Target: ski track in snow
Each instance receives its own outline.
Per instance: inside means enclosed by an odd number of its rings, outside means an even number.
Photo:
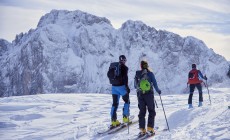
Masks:
[[[112,102],[111,94],[44,94],[42,95],[36,95],[0,98],[0,139],[3,140],[35,140],[47,140],[45,139],[54,140],[77,140],[95,139],[102,140],[126,140],[131,138],[139,132],[138,127],[138,123],[129,127],[129,135],[127,129],[117,134],[105,135],[99,135],[96,133],[106,129],[110,123],[110,110]],[[152,139],[160,140],[164,139],[187,140],[226,140],[230,139],[230,109],[227,108],[230,104],[230,88],[223,89],[214,89],[211,91],[218,91],[211,94],[212,105],[209,105],[209,101],[208,94],[204,92],[204,107],[197,107],[198,103],[198,94],[194,93],[193,101],[194,109],[187,109],[187,102],[188,94],[176,95],[162,95],[163,102],[170,128],[170,131],[160,131],[167,128],[159,96],[154,96],[159,108],[156,108],[157,117],[156,115],[155,127],[160,127],[156,132],[156,136]],[[133,92],[130,97],[131,103],[130,107],[131,115],[135,115],[134,121],[138,119],[138,112],[137,101],[135,93]],[[122,120],[122,112],[123,102],[121,98],[117,114],[119,120]]]

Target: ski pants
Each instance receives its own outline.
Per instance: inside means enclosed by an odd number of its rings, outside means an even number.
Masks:
[[[155,117],[156,115],[155,108],[154,97],[153,93],[150,93],[146,94],[140,94],[138,97],[138,101],[139,113],[138,118],[139,116],[139,128],[141,128],[145,129],[145,125],[146,121],[145,120],[146,110],[148,109],[148,121],[147,126],[150,127],[154,128]],[[147,106],[147,109],[146,108]]]
[[[129,116],[129,109],[130,103],[129,98],[129,94],[128,94],[125,86],[112,86],[112,96],[113,102],[110,114],[111,116],[111,120],[113,121],[117,120],[117,110],[119,103],[120,96],[122,96],[122,98],[124,102],[123,113],[123,117],[125,117]]]
[[[192,99],[195,88],[195,86],[198,90],[199,94],[199,102],[203,102],[202,89],[201,83],[197,83],[199,84],[190,84],[190,92],[188,100],[188,104],[192,104]]]

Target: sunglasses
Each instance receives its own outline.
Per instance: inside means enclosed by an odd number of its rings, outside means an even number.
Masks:
[[[126,62],[128,60],[124,59],[119,61],[123,62]]]

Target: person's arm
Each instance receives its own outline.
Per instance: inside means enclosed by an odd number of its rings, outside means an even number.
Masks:
[[[156,91],[160,94],[161,94],[161,91],[158,87],[154,74],[152,72],[150,73],[151,75],[151,81]]]
[[[207,77],[206,76],[202,76],[204,75],[199,71],[198,72],[198,76],[205,80],[207,80]]]
[[[124,75],[123,80],[125,85],[128,87],[128,67],[125,66],[124,69]]]
[[[188,74],[188,78],[187,85],[188,86],[190,78],[193,78],[194,76],[191,72],[191,70]]]
[[[139,85],[138,86],[139,83],[140,78],[139,80],[140,77],[140,71],[136,71],[136,74],[134,80],[134,85],[135,89],[137,89]]]
[[[134,88],[137,89],[137,83],[138,85],[137,81],[138,83],[137,78],[137,72],[134,78]]]
[[[122,65],[121,68],[122,79],[124,84],[126,87],[128,94],[130,91],[130,89],[128,85],[128,67],[124,65]]]

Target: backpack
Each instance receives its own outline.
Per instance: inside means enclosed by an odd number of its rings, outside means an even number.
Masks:
[[[138,90],[142,92],[144,94],[148,93],[150,90],[151,92],[152,86],[148,79],[150,79],[148,77],[148,73],[146,69],[145,70],[141,72],[140,78],[138,80]]]
[[[199,71],[200,70],[193,69],[195,70],[191,70],[188,75],[188,83],[191,84],[195,84],[203,82],[200,80],[198,75]]]
[[[108,79],[109,77],[110,84],[115,85],[121,85],[122,83],[121,68],[121,66],[119,62],[113,62],[112,64],[111,62],[109,69],[107,73]]]

